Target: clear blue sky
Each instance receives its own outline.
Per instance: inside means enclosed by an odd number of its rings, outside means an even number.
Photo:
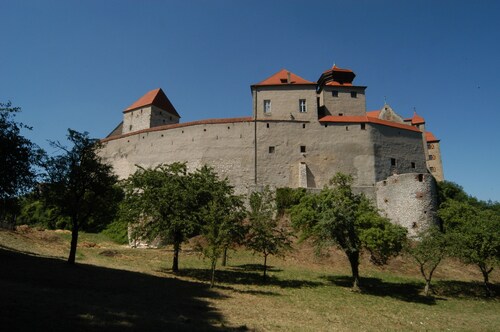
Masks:
[[[367,86],[367,109],[381,109],[385,97],[394,110],[405,117],[411,116],[414,107],[427,121],[427,128],[441,140],[445,177],[463,186],[467,192],[481,199],[500,200],[500,151],[499,147],[500,99],[500,1],[335,1],[331,0],[303,1],[288,0],[252,1],[104,1],[16,1],[0,0],[0,102],[10,101],[23,109],[19,119],[34,127],[27,137],[50,151],[47,140],[64,140],[67,128],[90,132],[93,137],[105,137],[121,120],[123,110],[150,89],[162,87],[182,117],[182,122],[208,118],[247,116],[251,114],[250,86],[285,68],[313,82],[335,62],[340,67],[352,69],[357,75],[355,83]]]

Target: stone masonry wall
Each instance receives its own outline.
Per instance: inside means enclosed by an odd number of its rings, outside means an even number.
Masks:
[[[429,226],[437,223],[436,213],[437,209],[435,182],[433,176],[427,173],[409,173],[393,175],[384,180],[376,183],[376,188],[377,206],[385,216],[389,218],[395,223],[407,228],[411,236],[415,235],[420,231],[424,230]]]

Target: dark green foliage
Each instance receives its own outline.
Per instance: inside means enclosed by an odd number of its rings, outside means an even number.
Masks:
[[[39,147],[20,134],[22,129],[30,130],[31,128],[21,123],[14,121],[15,114],[21,111],[19,107],[12,107],[11,102],[4,104],[0,102],[0,222],[7,221],[12,222],[19,209],[19,205],[17,201],[17,196],[32,189],[36,182],[36,166],[40,164],[43,152]]]
[[[363,248],[369,250],[373,261],[381,264],[385,263],[390,256],[398,253],[401,249],[407,231],[399,226],[391,224],[388,219],[381,217],[365,196],[352,193],[351,185],[353,180],[351,176],[337,173],[331,181],[332,188],[325,187],[319,194],[308,194],[302,198],[300,203],[291,209],[292,221],[295,228],[301,231],[301,239],[312,238],[319,252],[324,247],[335,245],[345,252],[350,263],[354,282],[352,287],[359,288],[359,255]]]
[[[32,194],[25,197],[20,200],[21,208],[20,213],[17,219],[17,225],[25,224],[30,225],[36,225],[48,229],[70,229],[70,221],[67,216],[63,216],[55,206],[48,206],[40,199],[36,195]]]
[[[229,185],[228,179],[220,180],[213,169],[205,166],[193,174],[194,186],[198,197],[204,197],[199,207],[199,221],[201,224],[201,232],[208,244],[202,249],[205,256],[211,260],[211,286],[213,286],[215,281],[215,273],[217,260],[222,256],[233,243],[242,243],[246,230],[242,222],[245,216],[242,199],[234,194],[233,187]]]
[[[276,206],[278,215],[282,215],[289,209],[298,204],[302,198],[306,193],[306,188],[290,188],[286,187],[284,188],[276,188]]]
[[[81,133],[68,129],[68,140],[72,143],[72,148],[67,148],[59,143],[53,143],[54,146],[65,152],[61,155],[47,159],[46,164],[47,179],[42,188],[41,194],[47,207],[56,207],[60,215],[69,218],[71,224],[72,234],[71,248],[68,260],[69,264],[74,264],[79,230],[86,229],[98,231],[105,228],[99,224],[104,220],[112,221],[117,210],[118,200],[120,196],[120,189],[115,186],[117,179],[109,165],[103,163],[97,152],[100,147],[98,140],[89,138],[87,133]]]
[[[405,246],[405,252],[409,254],[416,262],[419,266],[420,273],[426,282],[424,292],[425,296],[429,296],[431,291],[432,291],[431,286],[432,277],[434,272],[444,257],[447,255],[449,243],[448,237],[436,227],[430,227],[430,228],[422,232],[416,236],[408,240]]]
[[[174,254],[172,268],[174,272],[178,272],[178,261],[181,244],[190,237],[199,233],[200,229],[199,218],[200,214],[199,205],[207,204],[210,198],[203,195],[202,191],[197,191],[194,185],[195,181],[192,174],[188,174],[186,163],[174,163],[167,165],[160,165],[152,169],[140,168],[123,183],[125,198],[121,206],[120,213],[121,220],[132,225],[132,238],[150,241],[159,238],[163,241],[174,246]]]
[[[475,207],[468,202],[462,202],[453,200],[449,200],[443,204],[438,212],[444,223],[445,229],[450,239],[450,253],[464,262],[468,264],[474,264],[479,267],[483,275],[484,283],[487,292],[492,296],[492,292],[489,282],[489,275],[500,262],[500,214],[494,209],[487,209]]]
[[[107,225],[106,229],[105,229],[101,232],[117,243],[122,244],[128,244],[128,225],[127,223],[122,221],[123,220],[116,220],[111,223]]]
[[[275,200],[270,189],[267,187],[261,192],[253,192],[250,196],[249,201],[250,209],[248,212],[248,233],[245,245],[254,251],[263,255],[264,259],[264,263],[263,278],[266,279],[267,263],[267,257],[270,255],[278,255],[291,248],[291,232],[287,231],[284,227],[280,226],[276,217],[276,213]]]

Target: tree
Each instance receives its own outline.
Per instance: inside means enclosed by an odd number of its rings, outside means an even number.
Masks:
[[[70,253],[67,262],[74,265],[76,254],[79,230],[87,225],[92,221],[102,220],[103,216],[110,219],[117,210],[119,190],[115,185],[118,178],[113,174],[111,166],[103,163],[98,153],[100,146],[99,140],[89,138],[88,133],[80,133],[69,128],[67,138],[73,146],[69,149],[57,141],[51,144],[64,152],[60,155],[48,158],[45,164],[47,177],[42,189],[42,196],[47,206],[55,206],[61,215],[69,218],[72,231]]]
[[[432,290],[431,285],[432,277],[434,272],[447,253],[448,247],[448,242],[445,234],[440,231],[437,227],[430,227],[408,241],[405,247],[405,251],[416,261],[419,266],[419,269],[425,281],[424,295],[428,296]]]
[[[263,279],[266,280],[267,264],[267,259],[269,255],[277,255],[286,250],[291,248],[291,233],[284,228],[280,226],[276,217],[276,210],[274,196],[268,186],[261,192],[254,192],[250,195],[249,200],[250,209],[248,212],[248,233],[245,245],[254,251],[262,254],[264,259]]]
[[[403,227],[391,224],[389,220],[380,216],[377,211],[363,194],[354,194],[351,187],[353,181],[352,177],[338,172],[330,182],[333,187],[326,187],[318,194],[308,194],[302,198],[299,204],[292,208],[291,212],[292,218],[292,223],[296,229],[302,231],[301,240],[312,237],[318,250],[334,245],[338,246],[346,255],[351,266],[354,289],[359,289],[359,259],[362,248],[369,250],[373,261],[381,264],[385,263],[390,256],[398,253],[406,236],[406,231]]]
[[[21,111],[19,107],[13,107],[9,101],[7,104],[0,103],[0,221],[6,218],[9,213],[16,202],[15,198],[21,194],[26,192],[34,186],[37,174],[36,169],[40,162],[43,155],[43,151],[39,147],[20,134],[22,129],[31,130],[31,128],[21,123],[14,121],[15,114]]]
[[[214,284],[215,278],[216,264],[221,255],[226,256],[227,250],[232,243],[241,241],[244,237],[245,229],[242,223],[245,216],[242,199],[234,194],[234,189],[229,183],[227,179],[221,180],[217,175],[212,168],[205,166],[193,173],[194,186],[196,193],[197,200],[199,204],[199,221],[201,225],[201,232],[208,244],[202,249],[205,256],[211,260],[211,288]]]
[[[186,163],[163,164],[151,169],[140,168],[123,183],[125,198],[121,206],[120,212],[122,220],[132,225],[132,237],[145,239],[149,241],[159,238],[168,244],[172,244],[174,249],[172,268],[173,273],[178,271],[179,255],[182,243],[199,231],[200,226],[198,220],[199,208],[199,201],[207,198],[200,196],[196,196],[196,191],[193,182],[192,175],[188,174]]]
[[[467,202],[462,202],[454,200],[449,200],[441,206],[438,212],[439,216],[444,222],[445,229],[450,238],[450,253],[467,264],[474,264],[478,266],[483,276],[484,285],[488,295],[494,295],[489,283],[489,275],[500,262],[500,215],[496,210],[492,209],[478,208]]]

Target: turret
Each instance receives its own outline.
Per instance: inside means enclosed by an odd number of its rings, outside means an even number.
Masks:
[[[124,113],[122,134],[163,125],[179,123],[180,116],[161,88],[159,88],[148,92],[122,112]]]
[[[355,77],[355,73],[348,69],[343,69],[334,65],[331,69],[325,71],[317,81],[317,89],[319,96],[318,104],[319,108],[319,118],[329,115],[340,116],[364,116],[366,112],[365,86],[356,86],[352,84]]]

